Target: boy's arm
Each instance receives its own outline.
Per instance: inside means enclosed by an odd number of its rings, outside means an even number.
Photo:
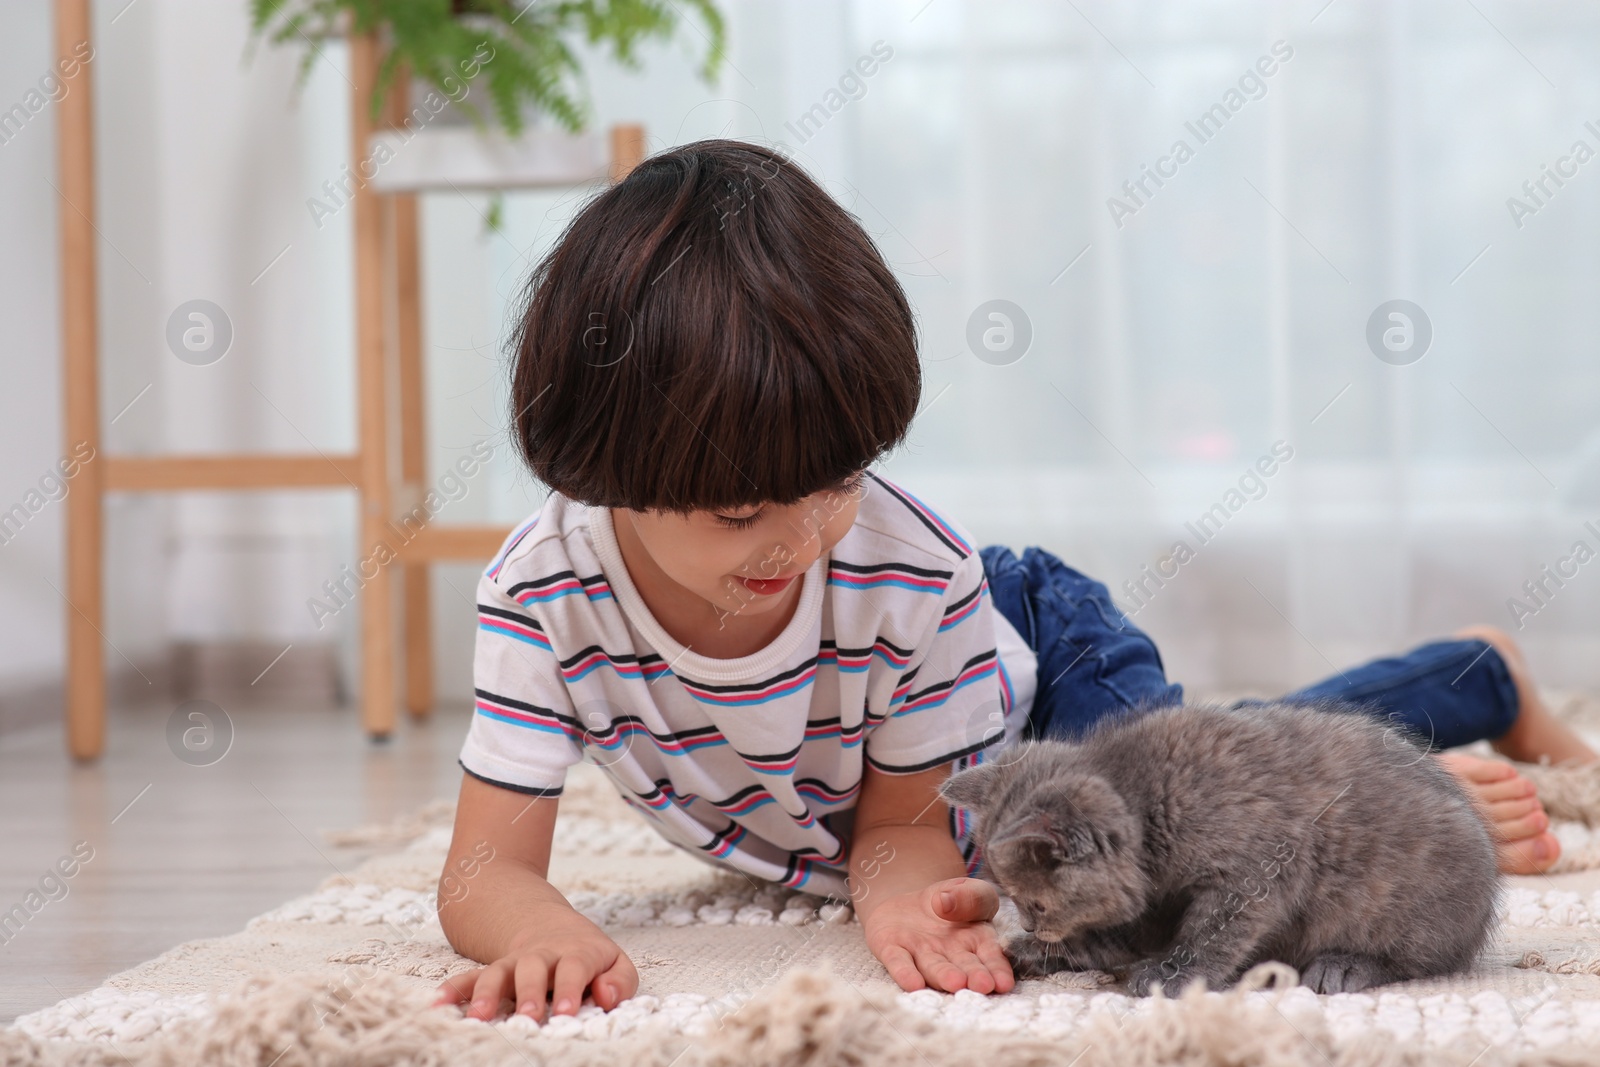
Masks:
[[[455,950],[488,966],[455,976],[441,986],[437,1005],[470,1002],[467,1015],[482,1019],[494,1018],[504,1000],[512,1000],[516,1011],[542,1021],[547,995],[552,1001],[551,1014],[575,1014],[588,987],[596,1003],[608,1010],[637,992],[638,975],[631,961],[599,927],[573,909],[566,899],[546,880],[558,803],[557,798],[534,798],[463,776],[452,841],[439,886],[439,922]]]
[[[949,830],[949,809],[936,790],[951,771],[947,764],[929,770],[907,775],[888,775],[869,766],[865,767],[850,846],[849,879],[852,899],[872,950],[902,989],[914,990],[929,986],[951,992],[965,988],[982,993],[1011,991],[1015,979],[990,922],[999,904],[993,885],[965,876],[965,865]]]

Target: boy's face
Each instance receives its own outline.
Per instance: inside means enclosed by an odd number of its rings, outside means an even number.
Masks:
[[[826,490],[789,505],[770,504],[724,512],[695,511],[685,515],[666,512],[617,511],[618,521],[629,521],[638,540],[660,572],[683,589],[708,602],[719,614],[758,615],[793,601],[790,592],[807,569],[842,539],[854,522],[866,484],[860,476],[835,489]]]

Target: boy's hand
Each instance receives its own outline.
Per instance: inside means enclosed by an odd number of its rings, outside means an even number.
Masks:
[[[951,993],[964,988],[983,994],[1010,992],[1015,986],[1014,974],[999,945],[994,927],[988,922],[998,910],[998,895],[992,884],[973,878],[952,878],[881,901],[863,921],[868,946],[900,986],[908,992],[930,987]]]
[[[514,951],[486,966],[454,976],[441,985],[435,1006],[469,1003],[465,1015],[487,1021],[497,1016],[504,1001],[511,1000],[516,1012],[544,1022],[547,994],[552,1002],[550,1015],[575,1015],[588,988],[598,1006],[609,1011],[638,991],[638,974],[630,959],[599,927],[571,909],[553,909],[534,918],[530,925],[536,932],[521,939]]]

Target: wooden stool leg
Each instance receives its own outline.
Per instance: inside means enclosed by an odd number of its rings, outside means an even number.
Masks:
[[[421,495],[421,486],[427,479],[427,407],[422,396],[422,257],[418,220],[419,203],[415,194],[397,194],[387,197],[394,213],[394,290],[395,354],[400,384],[400,480],[406,487],[405,507]],[[403,653],[405,657],[405,705],[412,718],[425,718],[434,708],[434,651],[432,598],[429,594],[429,567],[426,560],[406,563],[399,584],[405,618]],[[410,71],[400,66],[384,107],[384,117],[390,126],[405,126],[410,120]]]
[[[610,133],[610,153],[609,176],[611,183],[620,182],[644,159],[646,148],[644,126],[637,124],[617,124],[612,127]]]
[[[395,267],[399,376],[400,437],[402,480],[407,486],[421,486],[427,478],[420,269],[417,202],[414,194],[392,196],[395,215]],[[435,700],[431,625],[430,563],[423,561],[406,564],[403,569],[405,692],[406,707],[413,717],[424,718],[431,712]]]
[[[404,644],[407,709],[414,718],[422,719],[430,715],[434,701],[434,683],[432,657],[430,568],[428,564],[408,564],[403,569],[403,587],[405,623]]]
[[[389,196],[393,208],[394,230],[393,274],[399,386],[399,422],[401,480],[408,487],[421,487],[427,478],[422,302],[418,197],[412,193]],[[423,718],[431,713],[435,698],[431,634],[430,564],[426,561],[405,564],[402,579],[405,691],[406,708],[414,718]],[[410,99],[408,71],[398,71],[387,105],[389,123],[396,127],[406,125]],[[408,501],[421,493],[407,492]]]
[[[388,521],[391,515],[391,493],[388,454],[384,282],[384,225],[382,200],[369,186],[358,183],[353,199],[360,463],[362,490],[359,546],[363,581],[360,604],[362,639],[362,713],[365,730],[376,739],[389,736],[395,726],[394,615],[390,555],[379,547],[399,549]],[[351,36],[353,159],[365,160],[373,124],[369,108],[379,60],[379,43],[372,35]]]
[[[75,59],[74,50],[89,39],[91,24],[88,0],[57,0],[55,40],[57,56],[78,66],[74,89],[56,104],[60,195],[67,202],[58,205],[61,242],[65,455],[89,455],[73,478],[66,503],[66,729],[68,750],[77,759],[95,759],[104,749],[106,684],[103,639],[103,467],[98,416],[98,344],[93,122],[92,67]]]

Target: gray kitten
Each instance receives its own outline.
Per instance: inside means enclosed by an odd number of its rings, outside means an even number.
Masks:
[[[1321,993],[1354,992],[1378,984],[1460,971],[1472,964],[1495,920],[1500,886],[1495,846],[1472,802],[1450,773],[1400,730],[1348,706],[1267,704],[1241,708],[1185,706],[1109,718],[1076,743],[1036,742],[997,751],[989,762],[952,776],[942,788],[945,798],[977,816],[975,835],[991,879],[1015,902],[1024,931],[1005,946],[1020,975],[1092,968],[1125,973],[1131,993],[1146,996],[1158,983],[1171,993],[1199,978],[1211,989],[1229,987],[1251,964],[1277,959],[1299,970],[1304,984]]]

